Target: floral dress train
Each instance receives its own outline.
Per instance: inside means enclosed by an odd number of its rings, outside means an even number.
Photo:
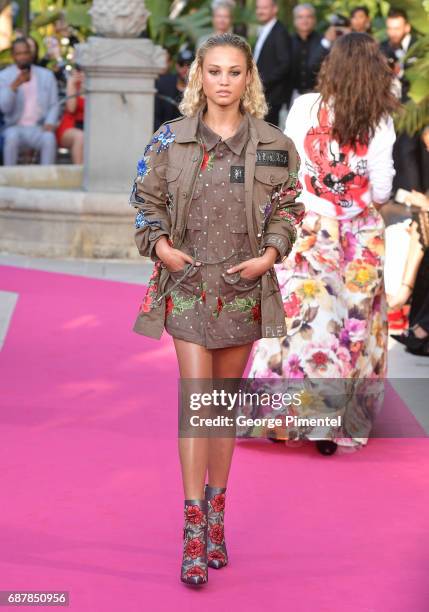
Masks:
[[[347,408],[348,428],[347,437],[336,428],[308,428],[302,437],[331,439],[345,446],[360,446],[366,444],[374,417],[380,409],[383,401],[383,379],[386,375],[387,317],[383,277],[384,255],[384,220],[371,204],[360,214],[350,219],[340,220],[310,211],[306,213],[302,230],[288,259],[275,266],[283,299],[288,334],[285,338],[262,339],[256,343],[252,357],[249,377],[268,379],[277,378],[305,380],[334,379],[352,384],[352,391]],[[303,416],[344,412],[345,406],[320,406],[320,394],[317,401],[307,393],[307,399],[293,412]]]

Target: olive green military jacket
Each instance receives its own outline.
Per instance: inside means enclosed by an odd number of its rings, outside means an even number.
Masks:
[[[170,272],[155,254],[154,245],[161,235],[166,235],[174,248],[180,249],[184,238],[189,210],[197,177],[204,157],[204,148],[197,136],[198,115],[192,118],[182,117],[162,125],[146,147],[142,158],[138,163],[137,170],[138,174],[133,185],[129,203],[137,209],[135,224],[135,241],[140,254],[151,258],[154,262],[154,268],[133,329],[136,333],[159,339],[164,329],[166,301],[162,294]],[[282,262],[288,255],[297,236],[297,227],[301,222],[304,215],[304,205],[297,201],[301,187],[298,178],[300,159],[293,143],[278,127],[249,115],[249,140],[246,147],[245,165],[235,180],[244,181],[247,228],[254,257],[261,255],[267,246],[274,246],[278,252],[276,263]],[[264,337],[281,337],[286,335],[284,307],[274,266],[261,277],[261,313],[262,333]]]

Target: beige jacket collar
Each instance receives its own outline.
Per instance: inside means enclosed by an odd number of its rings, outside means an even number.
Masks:
[[[198,142],[197,134],[198,128],[198,113],[192,117],[186,117],[172,122],[172,129],[175,134],[175,141],[181,144],[183,143]],[[267,144],[275,141],[276,139],[267,123],[263,120],[246,113],[249,121],[249,130],[250,138],[256,143],[261,142],[259,143]]]

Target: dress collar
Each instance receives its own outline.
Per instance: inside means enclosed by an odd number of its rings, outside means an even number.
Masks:
[[[230,137],[224,140],[225,143],[232,152],[237,155],[241,155],[243,148],[247,142],[249,137],[249,122],[247,113],[243,115],[242,120],[236,132]],[[202,116],[204,111],[200,110],[198,118],[198,131],[208,151],[215,147],[222,140],[221,136],[216,133],[204,122]]]

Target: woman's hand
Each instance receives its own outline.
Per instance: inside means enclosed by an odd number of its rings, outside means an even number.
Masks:
[[[265,253],[261,256],[249,259],[229,268],[226,272],[231,274],[239,271],[242,278],[248,280],[255,280],[261,276],[271,268],[272,268],[278,255],[278,250],[270,246],[266,248]]]
[[[165,236],[163,236],[156,242],[155,249],[157,255],[165,265],[169,272],[177,272],[183,270],[187,262],[194,263],[194,259],[189,255],[181,251],[170,246]],[[196,265],[201,265],[201,262],[195,262]]]
[[[388,305],[391,310],[398,310],[404,306],[407,302],[411,296],[412,292],[412,288],[408,285],[402,284],[397,294],[394,296],[387,294],[387,299]]]
[[[410,194],[406,199],[406,202],[411,205],[422,208],[424,210],[429,210],[429,198],[425,194],[412,190]]]

